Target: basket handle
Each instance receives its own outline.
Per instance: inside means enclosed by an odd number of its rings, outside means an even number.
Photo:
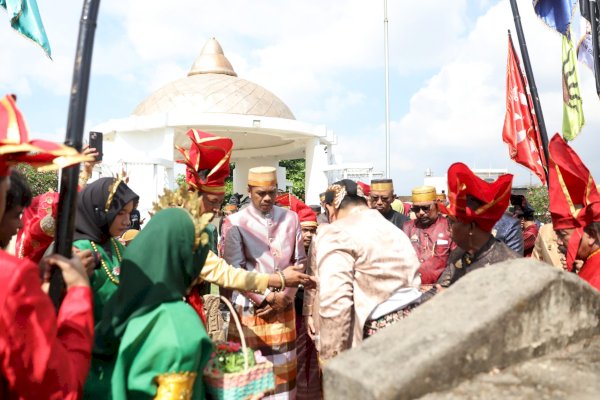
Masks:
[[[248,354],[246,342],[240,321],[238,316],[230,301],[224,296],[220,296],[221,301],[227,306],[230,311],[231,316],[234,320],[237,329],[241,340],[242,349],[244,356],[244,365],[245,371],[248,371]]]

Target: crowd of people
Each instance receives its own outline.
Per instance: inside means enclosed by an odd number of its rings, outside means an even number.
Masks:
[[[202,374],[216,346],[207,332],[207,311],[203,299],[217,288],[231,300],[243,331],[230,327],[227,340],[235,342],[243,335],[248,346],[274,364],[275,389],[261,395],[279,399],[322,399],[321,372],[327,362],[417,311],[420,305],[443,293],[468,272],[510,259],[531,257],[573,273],[600,291],[600,194],[589,171],[568,144],[557,134],[550,142],[549,195],[552,224],[538,224],[535,211],[523,196],[512,194],[512,175],[503,175],[491,183],[478,177],[464,163],[454,163],[448,170],[448,193],[437,193],[433,186],[414,187],[410,203],[399,202],[391,179],[380,179],[365,183],[344,179],[324,188],[318,205],[309,206],[292,194],[278,191],[277,172],[272,166],[251,168],[247,178],[248,196],[233,195],[225,205],[225,180],[230,174],[230,158],[234,144],[230,139],[191,129],[187,134],[189,147],[180,149],[186,169],[186,188],[168,191],[156,201],[151,218],[146,223],[136,210],[139,199],[122,175],[89,181],[89,168],[85,168],[79,188],[71,260],[52,253],[59,194],[52,192],[33,197],[24,176],[9,167],[12,161],[0,154],[0,243],[4,248],[16,234],[15,255],[0,250],[0,336],[0,398],[202,399],[207,396]],[[50,274],[55,267],[61,269],[66,288],[57,316],[47,293]]]

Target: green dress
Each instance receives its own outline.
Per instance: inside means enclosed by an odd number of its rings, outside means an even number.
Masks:
[[[121,263],[120,259],[125,249],[117,240],[111,238],[112,253],[112,257],[109,258],[102,246],[94,244],[105,264],[100,268],[95,270],[90,280],[90,282],[93,292],[93,299],[94,305],[93,309],[95,332],[102,317],[105,305],[117,290],[118,285],[110,279],[119,280],[117,272]],[[106,359],[95,357],[92,358],[90,370],[84,389],[84,399],[93,399],[98,398],[98,393],[105,393],[110,384],[110,379],[114,365],[114,361],[110,358]],[[78,240],[73,243],[73,246],[81,250],[88,250],[95,251],[90,240]],[[109,269],[111,276],[109,276],[104,268],[104,265]],[[114,245],[119,251],[115,251]]]
[[[196,230],[190,214],[181,208],[169,208],[156,213],[124,253],[119,288],[105,307],[103,317],[97,329],[93,358],[114,361],[114,368],[110,377],[104,376],[102,382],[104,389],[96,391],[94,398],[135,399],[153,399],[157,393],[167,387],[188,390],[188,396],[180,398],[203,399],[202,372],[213,350],[213,346],[197,313],[182,300],[193,280],[198,276],[206,258],[210,236],[206,230],[202,230],[202,240],[196,249]]]

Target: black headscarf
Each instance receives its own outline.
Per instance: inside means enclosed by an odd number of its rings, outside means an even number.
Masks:
[[[76,217],[75,226],[74,240],[89,240],[101,244],[107,242],[110,238],[109,228],[117,215],[130,201],[139,199],[139,196],[130,189],[125,183],[121,181],[118,186],[106,211],[106,205],[112,186],[116,179],[111,177],[99,179],[87,185],[79,194]]]

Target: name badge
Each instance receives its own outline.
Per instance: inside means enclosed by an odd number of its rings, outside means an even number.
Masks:
[[[448,240],[438,239],[437,241],[437,245],[448,245]]]

